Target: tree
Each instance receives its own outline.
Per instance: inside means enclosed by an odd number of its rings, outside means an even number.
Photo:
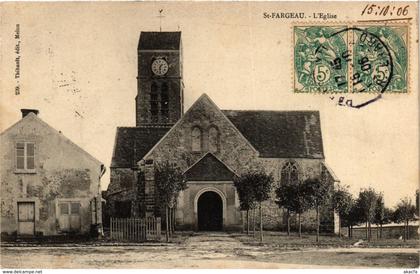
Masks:
[[[414,220],[415,220],[416,209],[414,205],[412,203],[411,199],[407,197],[406,197],[400,201],[396,207],[395,211],[394,212],[394,218],[393,218],[396,223],[399,223],[404,222],[404,241],[406,241],[409,237],[409,233],[408,229],[409,221]]]
[[[420,192],[419,194],[419,189],[417,189],[416,192],[416,213],[418,216],[419,212],[419,198]]]
[[[303,236],[302,235],[302,232],[301,215],[305,212],[311,207],[311,203],[310,199],[307,198],[310,191],[310,189],[308,189],[308,184],[301,182],[300,182],[295,186],[294,207],[294,212],[298,214],[298,229],[299,237]]]
[[[364,220],[366,223],[366,235],[367,241],[370,241],[371,237],[371,224],[374,218],[375,213],[375,209],[377,204],[378,195],[373,188],[369,188],[367,189],[363,189],[359,192],[359,196],[357,201],[358,205],[362,211],[363,213]]]
[[[345,224],[348,228],[348,234],[349,238],[352,238],[352,229],[354,225],[357,225],[364,221],[364,213],[357,200],[355,200],[352,198],[350,211],[342,217],[345,223]]]
[[[294,211],[296,207],[295,202],[297,194],[296,188],[297,187],[291,184],[280,184],[280,185],[276,190],[276,198],[277,198],[276,202],[278,206],[283,208],[286,209],[287,213],[287,235],[290,235],[290,213]]]
[[[272,184],[274,179],[273,179],[272,175],[268,175],[264,172],[262,171],[258,171],[254,173],[254,178],[255,180],[253,194],[254,192],[255,201],[259,204],[260,216],[260,240],[262,243],[263,239],[263,221],[262,217],[263,215],[262,202],[268,199],[271,191]]]
[[[384,202],[383,195],[384,194],[380,193],[377,198],[376,203],[375,211],[373,219],[373,222],[377,225],[379,225],[379,238],[382,238],[382,227],[385,222],[385,207]]]
[[[248,188],[244,186],[244,188],[248,189],[250,193],[249,199],[250,197],[255,203],[259,204],[260,216],[260,241],[263,242],[263,236],[262,207],[262,202],[268,199],[271,190],[271,186],[273,181],[273,177],[271,175],[267,175],[264,171],[260,170],[255,171],[251,171],[242,175],[235,179],[237,185],[246,185],[250,187]]]
[[[155,165],[155,182],[158,196],[160,201],[165,207],[166,229],[166,241],[169,242],[169,216],[169,212],[176,202],[179,192],[186,189],[187,186],[185,178],[180,168],[173,164],[166,161],[159,164]]]
[[[278,206],[282,206],[287,209],[288,215],[288,234],[290,234],[290,213],[294,213],[298,215],[298,229],[299,237],[303,236],[302,235],[301,215],[305,212],[310,208],[310,201],[307,197],[309,191],[307,185],[302,182],[295,184],[283,184],[276,190],[277,202]]]
[[[310,206],[316,210],[316,224],[317,228],[316,233],[316,242],[319,242],[320,220],[320,208],[329,202],[332,192],[332,185],[325,180],[321,180],[317,178],[309,178],[304,181],[305,188],[307,189],[307,198],[309,202]]]
[[[254,194],[253,191],[253,185],[252,187],[253,181],[251,180],[246,180],[242,177],[235,176],[235,177],[233,181],[239,197],[241,210],[245,210],[246,211],[247,221],[247,235],[249,235],[249,211],[254,208],[255,200]]]
[[[349,192],[348,190],[348,186],[337,185],[333,192],[331,201],[333,209],[336,211],[339,216],[339,237],[341,237],[341,229],[343,222],[343,220],[349,220],[348,216],[351,210],[354,203],[353,197],[352,196]],[[349,223],[351,222],[346,222]],[[349,229],[350,231],[350,226]]]

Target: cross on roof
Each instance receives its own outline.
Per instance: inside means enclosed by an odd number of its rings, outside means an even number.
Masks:
[[[165,10],[161,9],[159,11],[159,15],[157,17],[159,18],[160,24],[160,31],[162,31],[162,18],[166,17],[163,15],[163,11]]]

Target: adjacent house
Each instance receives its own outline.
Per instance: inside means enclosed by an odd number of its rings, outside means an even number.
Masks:
[[[38,117],[38,110],[22,109],[22,119],[0,134],[0,153],[1,159],[0,170],[1,192],[1,234],[25,236],[42,235],[83,234],[89,233],[93,229],[100,230],[102,222],[101,195],[100,180],[105,171],[103,164]]]

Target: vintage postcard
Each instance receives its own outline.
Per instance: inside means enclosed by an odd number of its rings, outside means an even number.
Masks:
[[[419,266],[419,58],[418,2],[340,1],[223,2],[183,1],[177,2],[6,2],[0,3],[0,94],[1,268],[13,271],[18,269],[235,268],[392,268],[416,271]]]

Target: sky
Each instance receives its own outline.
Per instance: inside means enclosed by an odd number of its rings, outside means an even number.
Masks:
[[[342,22],[356,20],[364,6],[360,4],[342,2],[323,6],[308,4],[299,7],[292,3],[226,3],[188,2],[180,3],[134,2],[118,3],[2,3],[1,31],[2,38],[0,76],[0,132],[20,120],[20,108],[38,108],[42,119],[105,164],[108,170],[102,180],[103,190],[109,183],[109,171],[117,126],[135,126],[135,98],[137,91],[137,44],[141,31],[158,31],[160,25],[159,10],[164,9],[161,26],[163,31],[182,31],[185,110],[204,92],[222,109],[255,110],[320,110],[326,161],[343,184],[348,185],[355,195],[362,188],[372,187],[384,193],[386,205],[393,206],[404,196],[413,197],[419,183],[418,110],[418,62],[410,62],[410,92],[406,94],[387,94],[380,100],[364,108],[356,109],[337,105],[337,97],[331,99],[331,95],[293,94],[292,19],[263,19],[263,12],[334,12]],[[20,54],[20,95],[15,95],[16,56]],[[356,101],[363,101],[373,96],[356,94],[347,96]],[[409,60],[418,60],[417,49],[411,44]],[[411,41],[419,40],[413,25],[410,34]],[[14,39],[16,24],[20,24],[20,38]],[[20,40],[20,52],[15,54],[15,45]]]

